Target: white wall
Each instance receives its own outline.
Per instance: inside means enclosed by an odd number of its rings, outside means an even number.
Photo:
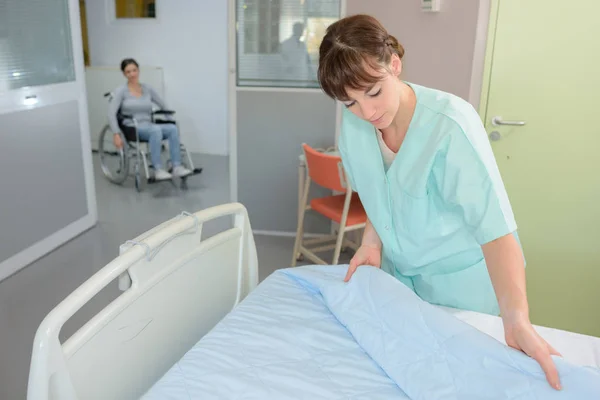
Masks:
[[[190,151],[222,155],[228,154],[227,126],[228,122],[227,100],[228,92],[228,72],[227,2],[223,0],[157,0],[157,21],[131,20],[115,20],[109,16],[109,5],[113,0],[86,0],[86,5],[91,62],[92,66],[118,65],[123,58],[133,57],[142,65],[150,65],[164,68],[165,96],[170,108],[176,110],[183,141]],[[140,75],[143,82],[143,68]]]

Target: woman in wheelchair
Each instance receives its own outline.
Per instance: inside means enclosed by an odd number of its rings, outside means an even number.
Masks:
[[[126,117],[119,121],[118,115],[131,116],[137,121],[137,131],[140,141],[148,141],[151,162],[155,172],[155,180],[171,179],[172,175],[164,167],[161,160],[162,140],[168,140],[171,160],[173,168],[172,172],[174,176],[182,177],[193,173],[181,164],[181,157],[179,136],[177,125],[172,123],[160,124],[154,123],[152,117],[153,103],[158,105],[162,109],[166,109],[166,104],[154,89],[148,85],[139,82],[139,64],[133,59],[124,59],[121,64],[121,69],[128,82],[115,90],[113,99],[110,103],[108,115],[109,123],[113,133],[113,140],[116,147],[121,149],[123,144],[120,133],[129,141],[135,141],[135,128],[133,120]]]

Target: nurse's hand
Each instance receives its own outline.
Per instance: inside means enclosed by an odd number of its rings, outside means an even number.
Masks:
[[[350,262],[346,277],[343,281],[348,282],[352,276],[359,266],[364,265],[368,265],[373,266],[379,268],[381,267],[381,247],[372,245],[368,245],[362,244]]]
[[[560,381],[556,367],[552,359],[551,355],[562,356],[539,335],[528,320],[524,319],[519,321],[504,323],[505,337],[507,345],[516,349],[522,351],[537,361],[540,365],[546,376],[548,382],[555,390],[561,390]]]

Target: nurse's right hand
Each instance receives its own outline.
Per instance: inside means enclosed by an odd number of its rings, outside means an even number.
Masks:
[[[366,265],[372,266],[377,268],[381,268],[381,247],[372,245],[363,244],[357,251],[353,258],[351,259],[347,274],[344,280],[347,283],[359,266]]]

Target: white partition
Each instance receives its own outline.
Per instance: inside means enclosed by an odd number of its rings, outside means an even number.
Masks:
[[[79,7],[78,0],[2,0],[0,7],[0,169],[6,172],[2,179],[0,207],[0,281],[93,226],[97,220],[92,159],[90,148],[84,78],[84,69]]]
[[[105,93],[112,91],[119,86],[124,84],[126,80],[121,71],[119,66],[92,66],[86,68],[85,75],[87,91],[87,98],[91,143],[92,149],[97,150],[99,134],[107,122],[107,100],[104,96]],[[163,69],[159,67],[143,66],[139,66],[143,71],[143,82],[151,86],[158,92],[161,97],[165,97]]]

